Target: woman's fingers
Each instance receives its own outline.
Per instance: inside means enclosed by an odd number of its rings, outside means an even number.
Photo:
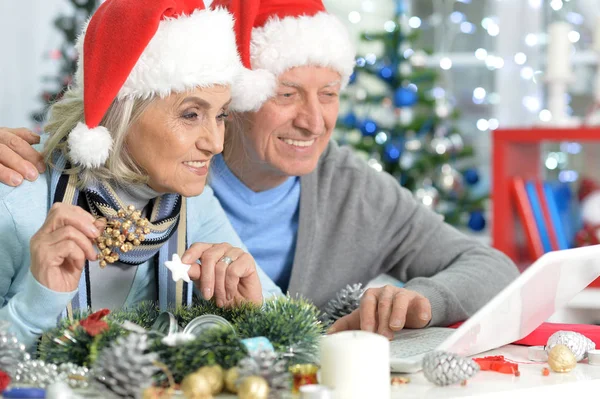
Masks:
[[[237,291],[237,286],[239,279],[238,277],[235,283],[235,290],[226,290],[226,286],[228,278],[233,277],[235,280],[236,276],[229,276],[228,270],[231,268],[244,253],[243,249],[232,247],[231,246],[215,264],[215,275],[214,292],[217,305],[221,307],[230,303]]]
[[[90,260],[97,260],[98,255],[92,243],[89,238],[76,228],[69,225],[54,231],[51,235],[49,235],[47,240],[49,245],[59,245],[62,243],[70,241],[76,244],[81,249],[85,256],[85,259]]]
[[[49,234],[56,230],[66,226],[72,226],[78,229],[89,238],[92,239],[96,238],[100,235],[100,231],[95,225],[96,219],[89,213],[77,206],[63,203],[56,203],[51,207],[46,220],[40,231],[43,234]]]

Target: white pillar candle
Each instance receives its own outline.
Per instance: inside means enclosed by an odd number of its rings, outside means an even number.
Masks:
[[[305,386],[300,386],[299,391],[300,391],[301,399],[332,399],[332,397],[330,389],[322,385],[303,385]]]
[[[572,45],[569,39],[568,34],[572,29],[571,25],[565,22],[554,22],[549,26],[548,35],[547,60],[547,65],[546,78],[549,80],[570,80],[572,77],[571,67]]]
[[[363,399],[368,398],[389,399],[391,394],[390,385],[390,345],[388,339],[381,335],[362,331],[347,331],[325,336],[321,341],[321,348],[320,358],[321,366],[320,373],[321,383],[333,390],[333,399]]]

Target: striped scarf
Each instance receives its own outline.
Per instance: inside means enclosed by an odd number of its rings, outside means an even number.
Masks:
[[[186,247],[186,222],[185,199],[177,194],[166,194],[151,201],[149,205],[151,209],[148,214],[150,233],[146,235],[146,240],[127,253],[118,252],[119,256],[119,263],[130,265],[138,265],[153,258],[155,267],[160,309],[165,309],[185,303],[189,305],[192,299],[193,286],[182,281],[175,283],[172,279],[171,272],[165,267],[165,261],[170,260],[173,254],[177,253],[181,256]],[[64,156],[56,156],[51,173],[51,203],[62,202],[79,206],[96,217],[115,218],[119,209],[125,209],[128,204],[124,204],[110,185],[104,182],[93,184],[80,191],[76,186],[78,178],[76,174],[61,173],[66,169],[70,169],[70,165]],[[77,295],[62,315],[72,318],[72,310],[92,308],[89,266],[87,261],[79,285]]]
[[[176,231],[178,226],[182,197],[176,194],[166,194],[151,201],[149,205],[152,210],[148,214],[150,234],[145,234],[146,239],[132,250],[125,253],[118,250],[119,262],[128,265],[138,265],[152,258],[163,246]],[[119,209],[126,209],[129,204],[122,203],[114,189],[108,183],[100,182],[89,186],[83,191],[90,213],[97,218],[103,217],[109,220],[118,218],[117,213]]]

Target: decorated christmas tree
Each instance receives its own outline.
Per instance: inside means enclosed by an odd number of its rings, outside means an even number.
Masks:
[[[44,90],[40,96],[43,104],[40,110],[36,111],[32,114],[32,118],[36,124],[36,130],[41,131],[41,127],[46,117],[48,106],[54,102],[60,99],[68,87],[72,82],[76,70],[78,54],[75,49],[75,43],[82,26],[89,18],[97,6],[97,0],[68,0],[74,10],[70,15],[63,14],[59,15],[54,21],[54,25],[64,35],[64,41],[59,48],[53,49],[48,52],[47,57],[54,62],[59,62],[59,71],[57,75],[53,76],[48,76],[44,78]]]
[[[488,195],[475,195],[472,188],[479,182],[479,173],[476,168],[473,148],[467,144],[456,127],[458,112],[439,83],[437,71],[426,66],[428,54],[425,50],[415,50],[412,46],[418,32],[410,29],[402,1],[398,0],[394,18],[385,23],[383,32],[365,32],[360,37],[370,47],[377,43],[382,50],[380,54],[370,53],[358,55],[356,68],[348,88],[342,98],[342,108],[338,122],[336,136],[339,143],[350,145],[377,170],[387,172],[396,177],[399,183],[413,192],[417,199],[430,208],[443,215],[448,223],[457,226],[466,226],[477,231],[485,229],[484,205]]]

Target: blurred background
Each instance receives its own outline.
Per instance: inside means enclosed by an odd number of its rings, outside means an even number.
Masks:
[[[600,243],[599,129],[600,115],[596,109],[600,95],[597,70],[600,35],[595,31],[600,21],[600,0],[323,0],[328,10],[345,22],[357,46],[356,70],[342,98],[335,140],[350,146],[376,170],[391,174],[423,203],[462,231],[510,254],[517,263],[527,265],[540,255],[531,244],[538,240],[543,251]],[[27,127],[41,133],[47,105],[58,98],[71,82],[77,56],[72,44],[80,27],[99,3],[92,0],[23,0],[0,2],[0,126]],[[500,200],[498,190],[513,191],[516,177],[522,177],[531,189],[525,197]],[[530,209],[536,231],[526,229],[521,210]],[[493,137],[506,137],[507,150],[500,150]],[[515,220],[506,224],[508,232],[499,232],[504,220]],[[600,303],[600,294],[585,303]],[[540,186],[536,200],[534,184]],[[512,135],[502,132],[513,129]]]
[[[371,71],[358,70],[357,83],[349,87],[339,119],[350,123],[339,123],[338,139],[344,143],[357,146],[373,166],[398,174],[399,180],[414,191],[421,189],[420,195],[441,213],[446,213],[455,225],[466,226],[467,230],[488,232],[490,204],[481,202],[490,190],[491,164],[490,131],[500,128],[533,126],[551,119],[546,99],[545,68],[549,42],[548,29],[553,22],[562,21],[569,23],[568,39],[572,45],[572,79],[565,99],[568,113],[583,118],[593,107],[597,56],[594,50],[595,30],[600,13],[600,1],[590,0],[324,0],[326,7],[346,24],[356,41],[360,61]],[[52,100],[70,80],[68,68],[76,55],[71,46],[74,33],[97,3],[93,0],[25,0],[0,3],[0,125],[29,127],[39,130],[45,103]],[[417,124],[410,126],[411,111],[404,112],[402,124],[408,129],[394,128],[395,121],[386,120],[385,112],[391,108],[406,110],[427,97],[436,99],[428,111],[439,120],[450,116],[452,123],[441,123],[443,128],[461,134],[460,142],[431,141],[433,136],[424,138]],[[580,155],[581,146],[576,143],[556,143],[545,147],[544,163],[546,176],[575,183],[583,172],[582,167],[592,161]],[[425,146],[435,155],[444,150],[460,154],[464,145],[471,158],[456,156],[457,165],[451,161],[452,170],[441,170],[448,159],[429,161],[415,177],[405,171],[413,169],[416,161],[427,159]],[[365,40],[365,34],[392,33],[398,30],[405,35],[396,41],[396,51],[409,62],[389,59],[390,50],[380,40]],[[399,88],[411,85],[424,94],[417,99],[406,98],[399,104],[394,97]],[[458,215],[452,204],[467,191],[472,194],[469,200],[458,201],[463,211]],[[434,78],[409,81],[425,69],[437,74]],[[429,121],[413,111],[413,122],[422,124]],[[382,73],[399,74],[393,83],[382,77]],[[436,120],[426,129],[439,131],[440,121]],[[469,226],[472,211],[479,212]],[[404,71],[389,71],[403,64]],[[389,167],[402,160],[404,167]],[[471,202],[468,212],[464,211],[465,202]],[[462,176],[452,180],[456,169]],[[425,86],[429,93],[424,93],[420,86]],[[365,120],[376,123],[365,126]]]

